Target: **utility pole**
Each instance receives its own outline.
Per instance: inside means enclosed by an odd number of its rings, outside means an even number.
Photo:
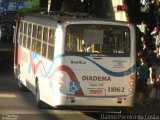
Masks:
[[[51,2],[53,0],[48,0],[48,7],[47,12],[50,12]]]
[[[46,8],[48,12],[51,11],[60,11],[62,7],[63,0],[39,0],[39,4],[41,8]]]

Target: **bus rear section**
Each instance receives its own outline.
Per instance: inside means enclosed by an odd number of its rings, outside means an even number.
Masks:
[[[44,102],[54,107],[65,106],[119,106],[128,107],[133,105],[133,101],[135,88],[135,67],[136,63],[135,38],[135,34],[134,27],[130,24],[122,22],[117,22],[95,19],[94,21],[87,18],[83,19],[73,19],[67,20],[58,18],[56,21],[54,16],[32,15],[30,16],[26,16],[21,20],[17,31],[15,31],[16,41],[15,64],[14,69],[18,87],[23,88],[27,88],[35,94],[38,107],[41,107],[43,102]]]
[[[133,101],[135,89],[135,40],[134,27],[131,25],[126,23],[116,22],[92,21],[86,21],[82,22],[68,22],[66,26],[65,34],[63,33],[65,39],[64,48],[62,46],[62,50],[64,50],[64,54],[58,53],[60,48],[55,48],[55,56],[54,61],[56,65],[55,69],[56,69],[55,75],[60,77],[59,81],[53,77],[53,88],[57,89],[56,92],[58,91],[61,94],[54,94],[57,99],[56,103],[53,102],[53,106],[57,106],[66,105],[72,106],[76,105],[81,106],[119,106],[128,107],[133,106]],[[59,31],[55,36],[56,36],[55,46],[60,42],[58,38]],[[57,88],[57,82],[59,83]]]

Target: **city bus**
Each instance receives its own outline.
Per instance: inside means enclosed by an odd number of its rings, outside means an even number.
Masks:
[[[136,50],[135,31],[134,27],[131,23],[107,20],[105,19],[91,18],[79,13],[75,14],[64,13],[60,14],[55,13],[47,14],[38,14],[34,13],[23,16],[15,27],[14,36],[14,72],[17,82],[18,87],[23,90],[26,89],[30,90],[35,96],[37,102],[37,106],[41,108],[46,104],[55,107],[79,106],[86,107],[104,107],[108,106],[119,107],[132,107],[134,98],[135,88],[136,64]]]

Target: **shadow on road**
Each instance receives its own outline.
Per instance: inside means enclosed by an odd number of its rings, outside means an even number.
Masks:
[[[8,75],[6,76],[13,74],[13,61],[12,60],[8,61],[10,60],[0,60],[0,76],[4,76]]]
[[[2,119],[10,119],[8,115],[18,116],[18,120],[20,119],[23,120],[33,120],[31,119],[46,120],[57,119],[56,115],[49,113],[47,109],[38,109],[36,105],[35,96],[30,92],[23,92],[18,89],[14,75],[13,70],[13,61],[6,61],[2,60],[4,61],[0,61],[0,120],[2,116]],[[17,118],[12,118],[15,119]]]

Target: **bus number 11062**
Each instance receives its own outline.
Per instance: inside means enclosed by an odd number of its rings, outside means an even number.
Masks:
[[[122,87],[108,87],[108,92],[124,92],[124,89],[126,88]]]

